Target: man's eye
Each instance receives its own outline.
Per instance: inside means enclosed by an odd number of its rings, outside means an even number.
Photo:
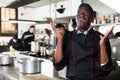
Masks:
[[[77,14],[77,16],[84,15],[85,16],[89,16],[89,14]]]

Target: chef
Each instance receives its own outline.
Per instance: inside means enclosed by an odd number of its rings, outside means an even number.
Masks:
[[[109,43],[108,37],[111,33],[114,27],[113,27],[104,35],[94,30],[91,26],[91,22],[92,22],[94,18],[93,13],[94,12],[92,8],[89,4],[85,3],[83,3],[79,6],[78,11],[76,17],[77,28],[73,31],[65,33],[63,29],[59,31],[53,24],[51,25],[53,29],[56,33],[58,41],[57,44],[56,50],[54,56],[53,64],[54,64],[56,70],[60,70],[64,68],[65,66],[67,67],[67,71],[66,76],[68,79],[69,80],[105,80],[105,77],[110,73],[112,69],[111,52],[110,41]]]
[[[34,35],[35,31],[35,26],[33,25],[31,25],[28,31],[24,32],[23,35],[21,39],[22,39],[23,46],[23,50],[26,51],[31,51],[31,41],[34,41],[35,37]]]
[[[22,51],[23,47],[22,46],[22,42],[19,38],[18,40],[18,35],[16,33],[10,41],[9,40],[8,46],[9,48],[17,51]]]

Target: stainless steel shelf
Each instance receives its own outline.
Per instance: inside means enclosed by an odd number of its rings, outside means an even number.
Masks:
[[[115,25],[120,25],[120,23],[106,23],[104,24],[90,24],[93,26],[104,26]]]

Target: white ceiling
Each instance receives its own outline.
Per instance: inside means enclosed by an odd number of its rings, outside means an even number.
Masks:
[[[113,9],[114,10],[120,13],[120,0],[112,1],[114,0],[109,1],[111,0],[99,0],[102,2],[106,5]]]
[[[4,7],[15,1],[16,0],[0,0],[0,7]]]
[[[42,6],[47,4],[56,3],[64,0],[41,0],[37,2],[35,2],[27,5],[25,6],[32,7],[37,7]]]
[[[24,6],[33,7],[37,7],[48,4],[52,3],[56,3],[60,1],[64,1],[62,0],[41,0],[27,5]],[[0,0],[0,7],[5,7],[15,1],[20,1],[18,0]]]

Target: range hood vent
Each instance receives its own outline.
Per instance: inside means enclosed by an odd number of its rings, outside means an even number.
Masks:
[[[5,7],[10,8],[17,8],[21,6],[23,6],[34,2],[41,1],[39,0],[17,0],[13,2],[9,5]]]

